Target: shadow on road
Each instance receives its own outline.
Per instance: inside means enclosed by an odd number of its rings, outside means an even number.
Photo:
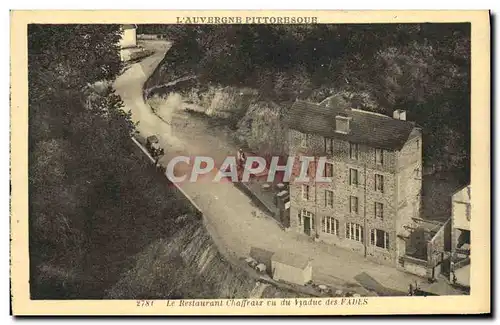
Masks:
[[[368,274],[365,271],[355,276],[355,279],[367,290],[376,292],[380,296],[406,296],[408,293],[391,289],[384,286]]]

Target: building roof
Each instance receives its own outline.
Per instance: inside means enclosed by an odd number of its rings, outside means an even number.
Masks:
[[[270,251],[256,247],[253,247],[252,245],[250,252],[250,256],[255,259],[260,263],[271,261],[271,259],[274,253]]]
[[[137,29],[137,25],[135,24],[122,24],[121,26],[123,30],[132,29]]]
[[[303,269],[307,266],[310,261],[310,259],[301,255],[290,253],[286,252],[288,253],[282,254],[284,253],[275,253],[272,257],[272,261],[292,266],[298,268]]]
[[[455,192],[452,196],[452,200],[464,203],[470,203],[471,197],[471,189],[470,185],[468,185],[466,186],[461,188]]]
[[[385,115],[346,107],[338,102],[330,101],[325,101],[320,104],[297,100],[292,106],[289,112],[288,123],[290,128],[304,133],[321,135],[328,138],[339,139],[367,145],[378,148],[394,150],[400,150],[408,140],[413,130],[416,126],[413,122],[395,119]],[[335,116],[340,115],[351,118],[350,123],[350,130],[349,134],[343,134],[335,131]]]

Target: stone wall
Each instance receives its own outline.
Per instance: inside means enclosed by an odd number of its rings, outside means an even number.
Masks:
[[[397,172],[396,181],[396,185],[398,189],[396,193],[395,200],[397,203],[397,211],[396,228],[398,236],[407,237],[409,234],[405,227],[414,225],[413,217],[419,218],[421,211],[422,172],[422,138],[419,130],[415,130],[410,137],[411,138],[397,154],[398,158],[396,168]],[[399,237],[397,247],[397,256],[403,256],[406,254],[406,244],[404,240]]]
[[[439,265],[444,262],[445,252],[450,252],[451,234],[451,218],[446,223],[445,222],[434,236],[427,244],[427,248],[428,264],[431,268]]]

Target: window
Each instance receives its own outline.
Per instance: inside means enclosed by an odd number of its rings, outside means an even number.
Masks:
[[[376,164],[381,165],[383,165],[383,149],[375,149],[375,160]]]
[[[309,143],[309,135],[304,133],[301,133],[301,146],[304,148],[308,147]]]
[[[384,179],[383,175],[375,174],[375,190],[383,193],[384,191]]]
[[[359,210],[358,207],[359,209],[358,203],[359,205],[358,198],[359,197],[354,196],[350,196],[350,211],[351,213],[355,213],[357,214]]]
[[[302,187],[302,196],[303,200],[309,200],[309,185],[307,185],[303,184]]]
[[[324,169],[325,167],[324,172],[324,177],[333,177],[333,164],[331,163],[326,163]]]
[[[358,170],[354,169],[349,169],[350,174],[350,178],[349,183],[351,185],[358,185]]]
[[[378,202],[375,202],[375,217],[381,219],[383,219],[383,204]]]
[[[370,233],[370,241],[372,246],[375,246],[386,249],[389,249],[389,237],[388,233],[382,230],[376,229],[372,229]]]
[[[333,207],[333,191],[327,190],[325,190],[325,206],[328,207]]]
[[[305,175],[306,177],[310,177],[310,171],[311,165],[309,161],[307,165],[305,168]]]
[[[363,227],[357,224],[353,223],[347,223],[346,226],[346,238],[349,239],[361,242],[363,242]]]
[[[327,233],[339,236],[339,222],[338,220],[331,217],[327,216],[322,218],[322,232]]]
[[[417,139],[416,144],[417,149],[420,149],[420,140],[418,140]]]
[[[304,221],[304,218],[308,217],[311,223],[311,227],[313,230],[315,229],[314,214],[304,209],[301,211],[300,211],[298,216],[299,220],[299,225],[302,225]]]
[[[353,159],[357,160],[358,158],[358,144],[354,143],[350,143],[350,158]]]
[[[325,152],[330,155],[333,155],[333,139],[324,138],[325,144]]]
[[[350,122],[351,118],[345,115],[341,114],[336,116],[336,120],[335,127],[336,127],[335,131],[339,133],[346,134],[348,134],[350,130]]]
[[[314,177],[316,168],[317,168],[316,161],[312,160],[313,161],[308,161],[306,169],[306,177]]]

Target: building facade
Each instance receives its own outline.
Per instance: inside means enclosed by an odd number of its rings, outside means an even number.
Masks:
[[[471,210],[471,188],[469,184],[455,193],[452,197],[451,236],[451,265],[450,280],[458,284],[466,287],[470,287],[470,259],[471,249],[470,232]]]
[[[403,238],[407,236],[405,226],[412,224],[412,219],[420,214],[422,155],[422,142],[421,131],[414,123],[406,121],[406,112],[397,110],[392,117],[365,111],[335,107],[324,103],[316,104],[296,100],[290,111],[289,132],[289,155],[297,157],[305,156],[313,157],[314,161],[309,164],[308,175],[315,176],[319,167],[322,175],[332,180],[328,182],[318,182],[314,176],[305,182],[293,180],[299,175],[301,166],[299,163],[294,164],[290,186],[290,229],[328,243],[350,249],[369,258],[385,264],[398,265],[398,257],[405,255],[406,243]],[[326,157],[325,168],[318,164],[320,157]]]
[[[137,46],[137,36],[136,32],[137,28],[137,25],[133,24],[123,24],[125,25],[121,25],[121,33],[120,45],[121,49],[133,48]]]

